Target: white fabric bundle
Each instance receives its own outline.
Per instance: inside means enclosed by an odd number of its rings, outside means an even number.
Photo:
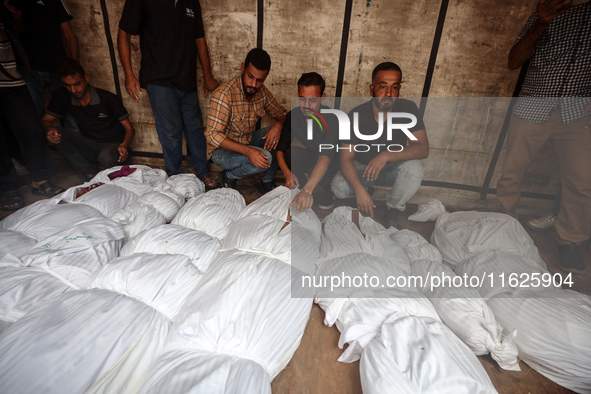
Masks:
[[[539,264],[543,268],[547,267],[541,258],[533,241],[517,220],[508,215],[499,213],[471,211],[465,212],[444,213],[437,221],[430,242],[440,250],[444,262],[452,267],[461,263],[476,253],[486,250],[492,250],[527,257]]]
[[[171,223],[202,231],[221,240],[224,238],[228,230],[228,226],[235,220],[245,206],[245,201],[238,191],[227,188],[223,188],[210,191],[206,193],[199,195],[188,201],[178,213]]]
[[[480,285],[477,289],[483,299],[487,299],[499,294],[516,288],[516,285],[520,287],[535,287],[532,274],[535,273],[538,279],[551,274],[546,269],[541,267],[537,262],[527,257],[491,250],[487,250],[476,254],[466,261],[456,266],[454,270],[456,274],[460,276],[475,277],[479,278]],[[543,287],[537,284],[541,291],[549,288]],[[510,278],[515,278],[515,280],[510,280]]]
[[[71,201],[80,204],[84,204],[95,208],[108,218],[111,218],[113,215],[132,203],[138,200],[138,195],[131,191],[115,184],[110,184],[106,183],[92,190]]]
[[[64,293],[30,312],[7,329],[0,338],[0,368],[3,372],[0,378],[0,393],[64,393],[101,392],[120,393],[137,392],[151,364],[161,352],[170,324],[169,320],[153,308],[141,302],[111,291],[92,289]]]
[[[321,248],[321,256],[325,258],[334,258],[348,255],[354,253],[364,253],[371,254],[372,251],[365,241],[361,232],[352,220],[352,209],[349,207],[339,207],[334,209],[332,213],[323,220],[323,228]]]
[[[276,218],[277,219],[286,221],[291,201],[291,194],[290,190],[284,186],[279,186],[248,205],[242,210],[236,220],[253,215],[264,215]]]
[[[155,227],[140,234],[132,239],[121,249],[120,256],[129,256],[135,253],[170,254],[183,255],[188,257],[191,261],[201,272],[205,272],[219,251],[220,245],[219,240],[201,231],[196,230],[173,224],[156,226]]]
[[[170,222],[176,215],[185,202],[184,196],[177,193],[173,187],[167,183],[164,182],[157,185],[149,192],[142,195],[138,201],[157,210],[159,212],[165,217],[166,222]]]
[[[573,291],[554,289],[540,291],[533,289],[523,289],[499,295],[487,301],[500,323],[505,327],[505,333],[516,329],[519,334],[515,339],[520,358],[539,373],[562,386],[579,393],[587,393],[591,391],[591,297]]]
[[[90,206],[81,204],[61,203],[57,200],[53,199],[39,201],[18,211],[2,220],[0,223],[0,228],[15,231],[19,231],[34,237],[38,240],[42,240],[54,234],[67,229],[87,219],[104,217],[98,210]]]
[[[152,369],[158,373],[153,373],[147,378],[141,393],[148,393],[159,394],[168,392],[175,393],[243,393],[271,394],[271,388],[269,376],[265,370],[257,362],[237,356],[202,351],[174,349],[162,354]]]
[[[13,323],[18,320],[28,312],[42,303],[67,291],[72,290],[69,285],[44,270],[34,267],[4,266],[0,268],[0,320]]]
[[[279,259],[289,264],[291,260],[291,250],[288,233],[292,230],[286,228],[285,232],[279,233],[286,224],[285,220],[289,209],[291,195],[290,190],[285,187],[281,186],[264,195],[243,209],[236,220],[230,225],[222,243],[221,251],[235,249],[266,255]]]
[[[417,212],[409,216],[408,219],[410,221],[421,222],[434,221],[438,219],[446,210],[442,203],[436,199],[432,199],[429,203],[425,204],[419,204]]]
[[[185,174],[177,174],[170,177],[165,181],[172,186],[177,193],[184,197],[185,201],[186,200],[190,199],[200,194],[205,193],[205,185],[201,180],[197,178],[195,174],[183,173]]]
[[[400,316],[396,313],[383,324],[377,337],[367,345],[361,358],[360,371],[363,392],[367,394],[398,393],[464,393],[468,394],[479,393],[496,393],[495,389],[479,361],[457,337],[439,321],[433,319],[410,316]]]
[[[108,175],[120,170],[124,166],[116,166],[99,172],[88,182],[83,185],[86,186],[99,182],[116,184],[128,190],[133,192],[139,196],[151,190],[153,186],[160,182],[166,181],[168,178],[165,171],[160,169],[155,169],[142,165],[131,165],[130,168],[136,168],[136,171],[126,176],[116,178],[112,180],[109,179]]]
[[[114,291],[140,301],[154,308],[170,320],[174,320],[184,301],[202,277],[202,273],[195,267],[187,256],[138,253],[131,256],[117,258],[105,266],[92,277],[89,287]]]
[[[519,371],[518,352],[513,340],[517,332],[513,331],[505,337],[502,332],[502,328],[496,320],[492,311],[481,297],[476,289],[462,286],[456,286],[451,282],[445,282],[446,278],[455,278],[456,274],[447,266],[442,264],[442,260],[438,250],[417,233],[409,230],[402,230],[395,233],[390,237],[404,248],[411,261],[412,275],[422,278],[423,286],[418,290],[430,300],[443,322],[477,355],[484,355],[489,353],[502,369]]]
[[[443,256],[452,256],[458,252],[454,248],[461,244],[462,253],[471,248],[472,252],[455,269],[456,273],[486,278],[478,290],[503,327],[505,335],[516,329],[518,333],[514,340],[519,352],[519,357],[537,371],[559,384],[574,391],[583,392],[591,391],[591,351],[589,339],[591,332],[591,302],[588,296],[554,287],[554,283],[543,278],[553,279],[539,255],[532,256],[535,247],[530,247],[531,240],[519,234],[525,232],[517,222],[502,215],[495,228],[489,218],[484,221],[486,225],[472,226],[468,234],[456,231],[444,232],[436,223],[437,239]],[[476,213],[461,213],[462,215],[447,215],[443,223],[447,229],[461,228],[474,219]],[[505,238],[509,244],[493,248]],[[471,246],[472,239],[477,241],[476,248]],[[522,250],[514,251],[520,245],[524,245]],[[538,282],[534,279],[537,274]]]
[[[24,233],[18,231],[6,230],[0,229],[0,262],[4,256],[9,255],[19,257],[33,247],[37,243],[37,239]]]
[[[143,388],[143,392],[156,392],[158,387],[180,386],[189,387],[199,387],[200,392],[224,392],[224,387],[264,387],[286,366],[299,344],[311,309],[311,299],[291,298],[290,266],[278,260],[259,255],[237,251],[227,251],[218,255],[194,292],[190,295],[176,319],[167,340],[166,351],[195,351],[199,353],[210,353],[204,359],[222,363],[220,373],[243,380],[219,383],[219,373],[210,379],[205,373],[195,370],[189,375],[182,374],[185,367],[173,360],[178,369],[164,366],[160,359],[157,368],[152,369],[149,383]],[[258,364],[268,375],[266,380],[261,381],[261,373],[251,366],[244,372],[234,368],[243,368],[244,363],[236,363],[235,358],[230,356],[240,357]],[[221,354],[229,357],[218,358]]]
[[[301,278],[294,278],[294,275],[299,276],[303,274],[310,275],[314,275],[317,267],[320,263],[320,246],[322,235],[322,225],[315,213],[310,209],[300,212],[295,209],[291,209],[291,217],[292,221],[290,225],[291,237],[291,265],[296,269],[292,273],[292,280],[297,280]]]
[[[122,243],[124,235],[120,227],[113,221],[103,218],[93,218],[78,223],[72,227],[47,237],[26,253],[21,256],[22,265],[39,267],[47,270],[74,288],[86,288],[91,274],[99,269],[105,264],[118,256]]]
[[[163,214],[157,210],[140,202],[134,202],[128,206],[113,215],[111,219],[117,223],[123,229],[125,236],[125,243],[143,231],[165,224],[167,221]]]

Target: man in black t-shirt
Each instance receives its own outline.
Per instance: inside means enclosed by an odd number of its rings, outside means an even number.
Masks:
[[[326,124],[319,122],[321,109],[329,108],[321,104],[324,97],[325,82],[322,76],[315,72],[304,73],[297,82],[300,107],[294,109],[289,112],[285,121],[277,148],[277,160],[279,165],[286,177],[286,186],[293,188],[300,186],[302,190],[294,199],[293,203],[299,211],[311,208],[314,202],[313,194],[315,189],[319,184],[322,188],[322,192],[318,197],[318,206],[322,209],[330,209],[334,204],[334,198],[330,189],[330,182],[338,170],[338,161],[334,150],[330,149],[321,150],[321,146],[335,145],[338,137],[338,126],[332,116],[326,119]],[[312,121],[312,138],[308,140],[308,120]],[[309,175],[307,182],[305,173]]]
[[[209,174],[209,165],[206,156],[206,144],[201,111],[198,103],[196,70],[198,56],[203,70],[205,94],[216,89],[219,84],[212,76],[202,20],[200,4],[198,0],[178,0],[174,1],[150,0],[126,0],[119,24],[118,39],[118,49],[125,75],[125,89],[131,97],[139,101],[144,87],[147,91],[155,119],[156,129],[162,149],[168,175],[182,173],[182,135],[184,131],[191,158],[191,162],[197,175],[204,183],[207,189],[219,186],[216,179]],[[138,81],[131,66],[131,35],[140,35],[141,66]]]
[[[89,83],[89,78],[78,62],[72,59],[66,59],[58,69],[58,73],[63,83],[64,87],[57,91],[52,98],[42,119],[42,125],[50,142],[56,145],[59,150],[69,159],[74,168],[82,172],[85,181],[97,172],[93,164],[98,162],[101,168],[109,168],[123,163],[128,159],[129,147],[134,135],[134,130],[128,118],[128,114],[117,96],[104,90],[92,87]],[[80,128],[80,133],[73,132],[65,128],[58,127],[58,119],[62,118],[67,114],[71,114],[77,122]]]
[[[373,217],[373,210],[376,206],[366,188],[375,184],[392,186],[390,197],[387,201],[386,226],[398,227],[398,213],[405,210],[406,202],[418,191],[424,172],[424,167],[421,159],[428,157],[429,145],[425,128],[417,107],[413,102],[398,98],[402,76],[400,68],[394,63],[386,62],[380,64],[373,70],[370,88],[371,100],[353,109],[349,114],[352,127],[351,133],[353,137],[339,149],[341,169],[332,182],[332,191],[337,198],[346,198],[355,197],[359,211],[364,215]],[[407,129],[408,135],[401,129],[393,129],[391,139],[387,138],[387,121],[389,113],[404,113],[414,115],[417,124]],[[378,121],[383,122],[381,136],[375,140],[367,140],[368,136],[375,134],[379,127]],[[394,117],[392,124],[410,124],[407,118]],[[355,125],[354,113],[358,114],[358,129]],[[357,130],[366,138],[359,138]]]

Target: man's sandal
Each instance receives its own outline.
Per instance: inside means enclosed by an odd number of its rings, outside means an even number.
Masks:
[[[201,178],[201,180],[204,184],[207,190],[216,189],[222,186],[220,184],[218,181],[215,177],[210,174],[208,174]]]
[[[5,211],[15,211],[23,207],[24,203],[22,198],[20,194],[17,190],[11,190],[3,193],[0,197],[0,210]]]
[[[46,180],[40,184],[36,187],[33,186],[32,190],[32,194],[40,196],[49,197],[53,197],[58,194],[62,193],[65,189],[55,185],[50,182]]]

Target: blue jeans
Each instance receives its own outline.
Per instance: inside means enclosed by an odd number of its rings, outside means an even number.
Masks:
[[[184,131],[188,147],[191,163],[199,179],[210,173],[206,154],[206,143],[201,112],[196,91],[189,93],[173,88],[155,85],[147,85],[146,87],[155,119],[157,134],[162,147],[166,170],[169,176],[182,173],[182,135]]]
[[[47,88],[52,96],[59,88],[63,87],[61,79],[54,73],[30,70],[32,71],[25,81],[32,98],[35,105],[35,109],[39,118],[42,117],[45,111],[45,89]],[[71,131],[80,132],[78,124],[71,114],[67,113],[64,117],[64,125]]]
[[[274,180],[275,174],[278,168],[276,157],[275,148],[270,152],[262,148],[266,140],[262,138],[266,135],[270,128],[270,126],[253,132],[250,146],[263,152],[267,157],[271,164],[269,168],[259,168],[252,164],[246,155],[220,148],[216,149],[211,157],[212,161],[226,171],[226,176],[230,179],[241,179],[251,175],[263,172],[261,182],[270,182]]]
[[[384,167],[375,181],[370,181],[363,177],[363,172],[366,166],[354,160],[353,162],[357,170],[361,182],[365,189],[372,185],[392,186],[390,197],[385,204],[390,208],[405,211],[406,203],[416,192],[419,188],[422,180],[425,169],[421,160],[412,160],[397,162],[388,162]],[[334,178],[331,184],[331,188],[333,193],[336,197],[341,199],[355,197],[355,192],[343,176],[340,170]]]

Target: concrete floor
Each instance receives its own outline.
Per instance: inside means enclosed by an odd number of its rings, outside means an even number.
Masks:
[[[324,312],[314,304],[301,344],[290,363],[272,382],[272,392],[277,394],[314,393],[361,393],[361,385],[359,375],[359,363],[345,364],[336,361],[342,352],[337,346],[339,333],[336,327],[327,327],[323,324]],[[501,393],[525,394],[530,393],[568,393],[571,392],[542,376],[521,361],[521,372],[512,372],[501,370],[490,356],[480,356],[479,358],[497,390]],[[539,234],[526,228],[551,272],[565,274],[557,267],[556,236],[554,231]],[[53,153],[58,173],[52,180],[55,184],[66,188],[82,182],[76,172],[68,168],[67,162],[56,152]],[[418,232],[428,240],[434,228],[434,222],[426,223],[411,222],[405,219],[418,208],[410,203],[400,222],[402,227]],[[261,196],[256,185],[257,180],[239,181],[238,188],[248,204]],[[573,274],[574,286],[570,289],[591,295],[591,269],[587,269],[586,274]],[[20,189],[27,205],[43,198],[32,194],[29,186]],[[375,217],[377,221],[382,222],[385,212],[384,202],[378,202]],[[321,219],[331,212],[315,208],[313,209]],[[587,266],[591,266],[591,255],[582,250]],[[336,205],[346,205],[353,200],[338,200]],[[9,216],[9,212],[0,211],[0,219]],[[524,217],[519,219],[523,225],[532,217]],[[23,183],[28,184],[28,177],[24,176]],[[135,163],[142,164],[142,160],[136,159]]]

